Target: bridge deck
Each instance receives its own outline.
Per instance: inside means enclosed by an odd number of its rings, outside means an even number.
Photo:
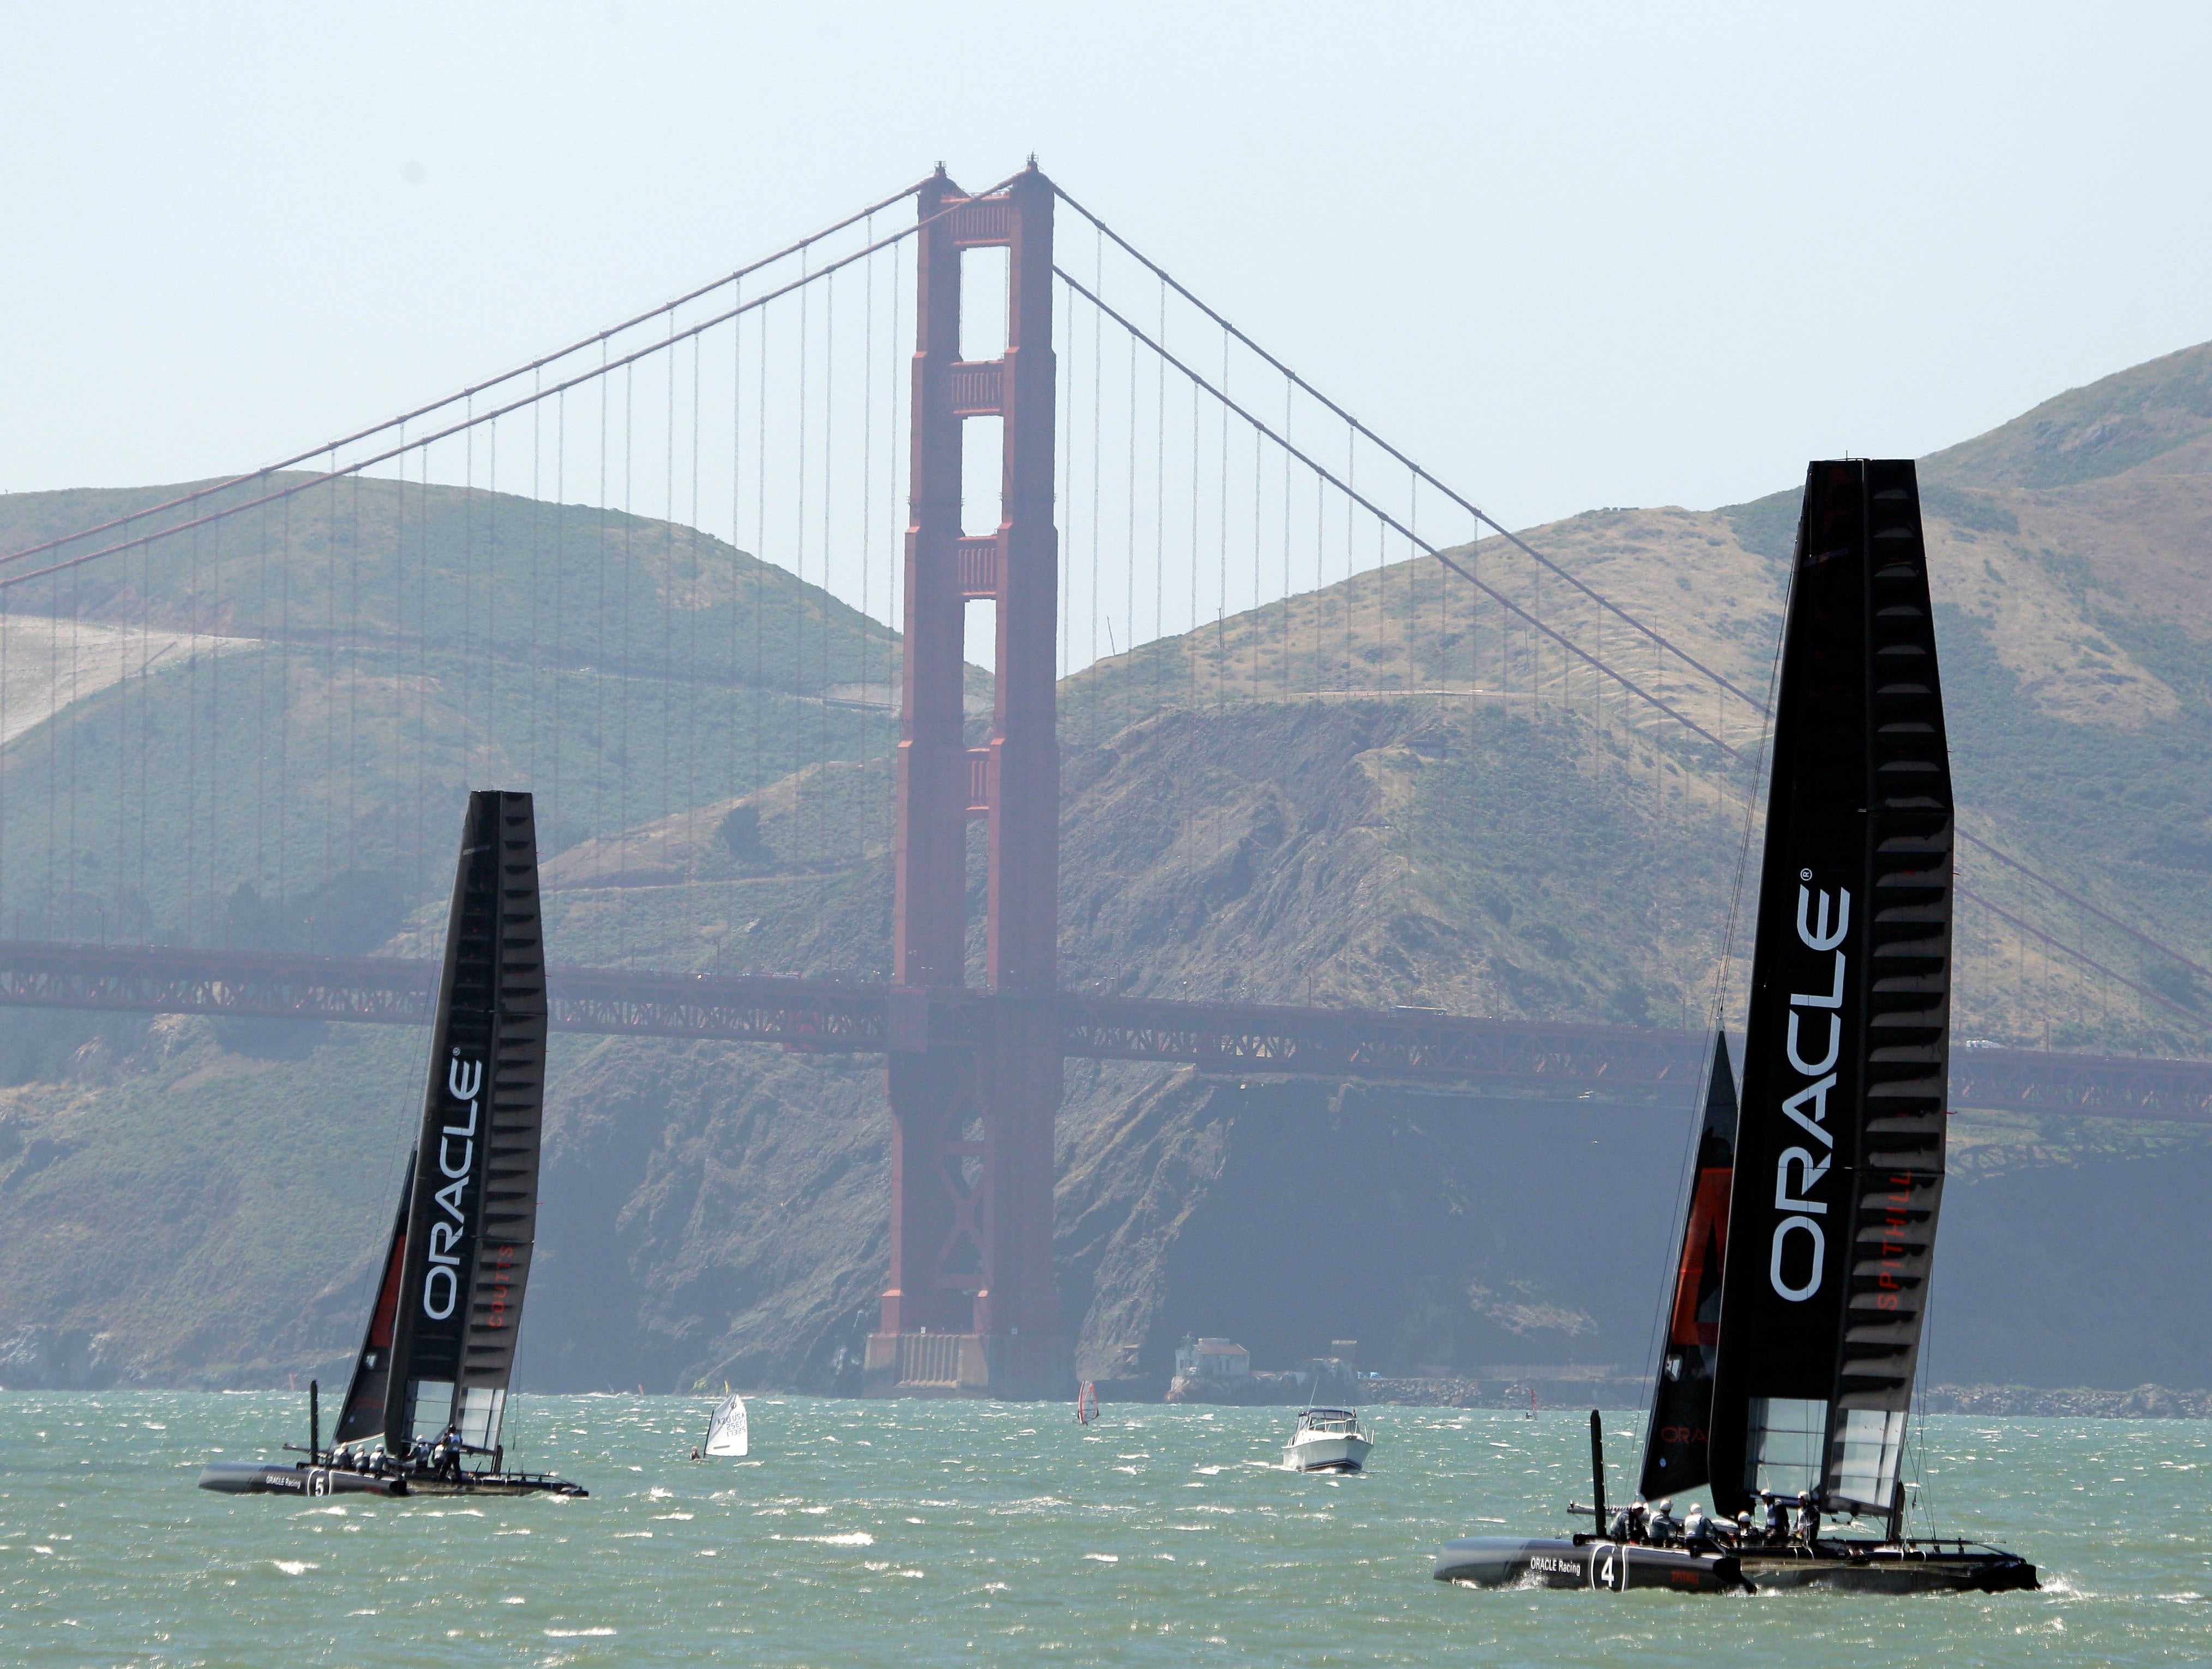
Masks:
[[[1073,1057],[1193,1063],[1209,1072],[1341,1076],[1449,1083],[1492,1094],[1687,1107],[1702,1081],[1704,1034],[1680,1030],[1468,1017],[1410,1010],[1376,1011],[1179,1002],[1066,994],[1056,998],[1065,1053]],[[972,990],[911,990],[878,984],[748,975],[688,975],[603,968],[555,967],[548,972],[553,1026],[568,1032],[772,1043],[801,1053],[887,1053],[979,1039],[997,999]],[[440,968],[433,960],[0,941],[0,1005],[426,1025]],[[1957,1107],[2212,1122],[2212,1062],[1976,1047],[1953,1051],[1952,1102]]]

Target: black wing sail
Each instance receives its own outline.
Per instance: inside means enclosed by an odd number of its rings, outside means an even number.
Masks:
[[[1812,465],[1805,490],[1781,669],[1709,1453],[1713,1494],[1723,1512],[1740,1511],[1759,1490],[1816,1492],[1832,1511],[1892,1508],[1927,1291],[1944,1163],[1952,906],[1953,800],[1914,466],[1910,461],[1857,460]]]
[[[497,1449],[532,1246],[541,1133],[547,1013],[532,804],[529,794],[479,790],[471,795],[449,921],[418,1160],[410,1200],[394,1344],[397,1367],[387,1384],[381,1421],[388,1446],[398,1450],[458,1424],[462,1441],[485,1451]]]
[[[403,1269],[409,1204],[412,1191],[416,1155],[410,1153],[405,1166],[392,1232],[381,1270],[367,1330],[331,1440],[333,1447],[380,1435],[384,1429],[386,1389],[391,1374],[393,1337]]]
[[[1669,1303],[1666,1343],[1655,1388],[1639,1490],[1648,1498],[1670,1495],[1708,1482],[1707,1450],[1731,1182],[1734,1170],[1739,1106],[1725,1039],[1717,1033],[1681,1247]]]

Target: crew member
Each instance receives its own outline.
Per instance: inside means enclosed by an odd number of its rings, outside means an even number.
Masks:
[[[458,1428],[450,1424],[435,1440],[430,1453],[430,1471],[434,1477],[445,1477],[458,1472],[458,1452],[454,1446],[458,1440]]]
[[[1639,1495],[1634,1499],[1628,1509],[1629,1525],[1626,1539],[1640,1543],[1645,1540],[1648,1534],[1649,1508],[1644,1498]]]
[[[1762,1540],[1769,1545],[1778,1545],[1787,1538],[1787,1512],[1779,1495],[1771,1491],[1760,1491],[1760,1497],[1765,1508],[1762,1529]]]
[[[1692,1502],[1683,1521],[1683,1538],[1686,1546],[1693,1552],[1711,1551],[1713,1539],[1713,1523],[1707,1518],[1701,1503]]]
[[[1667,1498],[1661,1501],[1650,1515],[1648,1530],[1649,1539],[1655,1544],[1664,1545],[1680,1533],[1682,1526],[1672,1514],[1672,1499]]]
[[[1820,1514],[1812,1491],[1800,1491],[1797,1498],[1798,1508],[1795,1529],[1797,1536],[1809,1549],[1817,1538],[1821,1522]]]

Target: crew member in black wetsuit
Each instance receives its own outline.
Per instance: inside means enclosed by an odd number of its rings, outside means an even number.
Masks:
[[[1640,1543],[1647,1538],[1650,1514],[1647,1502],[1640,1495],[1635,1498],[1628,1508],[1629,1522],[1626,1540]]]

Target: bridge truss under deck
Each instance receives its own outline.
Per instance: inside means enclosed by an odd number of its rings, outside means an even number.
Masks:
[[[1070,994],[1022,1000],[1055,1026],[1065,1057],[1188,1064],[1225,1075],[1295,1075],[1453,1085],[1480,1096],[1598,1101],[1669,1109],[1688,1108],[1702,1080],[1704,1034],[1677,1030],[1381,1011],[1178,1002]],[[793,1052],[915,1056],[977,1044],[994,1005],[1014,1001],[957,987],[926,989],[799,978],[555,967],[549,973],[553,1027],[573,1032],[776,1044]],[[0,941],[0,1005],[407,1025],[428,1024],[439,969],[433,960],[329,957],[270,952],[91,947]],[[2212,1063],[1969,1046],[1952,1052],[1952,1105],[1960,1108],[2212,1123]]]

